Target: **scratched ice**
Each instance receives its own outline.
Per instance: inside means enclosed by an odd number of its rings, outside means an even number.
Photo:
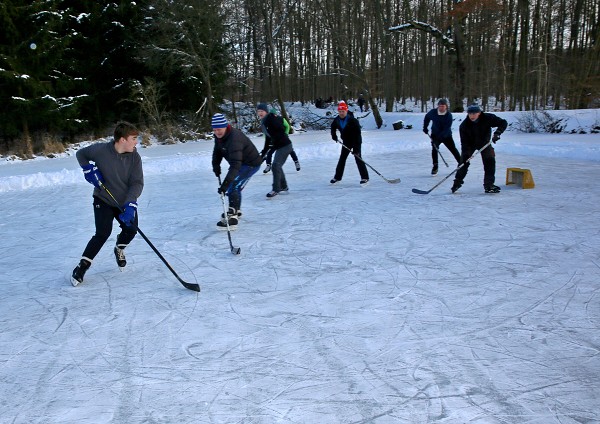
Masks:
[[[267,201],[265,195],[271,188],[271,175],[256,174],[244,190],[243,217],[232,238],[242,255],[232,256],[225,233],[214,230],[222,210],[210,164],[211,142],[141,148],[147,183],[140,201],[140,227],[184,280],[202,285],[199,294],[184,289],[140,237],[127,248],[127,269],[120,273],[111,254],[116,230],[78,288],[67,280],[93,230],[91,186],[84,181],[73,157],[0,165],[0,269],[0,423],[16,423],[595,423],[600,422],[600,189],[600,137],[593,135],[505,133],[496,146],[498,195],[483,194],[481,160],[476,157],[460,192],[450,195],[451,179],[426,196],[411,193],[411,188],[428,189],[453,170],[442,165],[437,177],[430,177],[429,140],[418,130],[391,130],[396,115],[389,114],[386,129],[376,130],[365,120],[363,158],[387,178],[402,178],[400,185],[388,184],[371,170],[370,185],[361,188],[354,161],[349,160],[342,183],[330,186],[340,146],[330,141],[328,131],[296,134],[293,140],[302,165],[300,173],[286,163],[290,193]],[[537,187],[528,191],[503,184],[506,167],[531,168]],[[401,117],[418,128],[424,114],[412,113]],[[261,147],[263,139],[251,138]]]

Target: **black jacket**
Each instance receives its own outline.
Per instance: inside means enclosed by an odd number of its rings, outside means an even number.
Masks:
[[[492,128],[497,127],[496,133],[501,134],[505,131],[508,125],[507,121],[491,113],[481,113],[477,121],[473,122],[468,117],[460,124],[459,129],[461,140],[461,144],[463,148],[467,147],[471,150],[479,149],[489,142],[492,134]]]
[[[220,175],[220,164],[223,158],[230,164],[229,170],[224,180],[229,182],[233,181],[238,174],[242,165],[255,166],[259,166],[262,162],[262,158],[255,146],[249,138],[239,130],[228,126],[227,131],[221,140],[214,136],[215,141],[212,158],[212,167],[215,174]]]
[[[341,121],[339,116],[334,119],[331,125],[331,135],[332,139],[337,141],[337,135],[336,130],[339,130],[344,145],[350,148],[361,145],[362,141],[361,128],[359,121],[354,116],[351,112],[348,112],[346,119],[346,125],[342,130]]]
[[[265,156],[270,149],[276,150],[287,145],[291,144],[291,141],[286,133],[285,126],[283,120],[283,118],[272,113],[269,113],[262,119],[261,124],[262,130],[265,135],[265,143],[260,155]]]

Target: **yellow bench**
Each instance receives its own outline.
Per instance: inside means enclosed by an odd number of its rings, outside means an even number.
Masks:
[[[524,189],[531,189],[535,187],[535,185],[530,169],[512,168],[507,168],[506,175],[506,185],[516,184]]]

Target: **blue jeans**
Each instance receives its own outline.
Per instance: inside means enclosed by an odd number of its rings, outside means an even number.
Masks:
[[[234,179],[227,189],[226,194],[229,200],[229,206],[234,208],[237,210],[241,210],[241,205],[242,197],[241,193],[243,189],[249,180],[258,170],[260,166],[256,166],[242,165],[238,174]]]

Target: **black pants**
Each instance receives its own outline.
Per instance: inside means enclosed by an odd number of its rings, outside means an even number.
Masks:
[[[445,138],[432,138],[432,159],[433,165],[438,165],[438,151],[435,146],[437,146],[438,150],[441,144],[445,145],[450,152],[454,157],[458,164],[462,163],[461,162],[461,156],[456,146],[452,137]]]
[[[352,148],[352,152],[355,157],[355,161],[359,171],[361,179],[369,179],[369,176],[367,168],[364,162],[358,158],[362,157],[361,156],[361,144]],[[342,180],[343,175],[347,158],[351,152],[347,148],[343,147],[342,148],[336,169],[334,178],[337,180]]]
[[[138,217],[136,212],[133,226],[129,227],[123,224],[118,220],[118,216],[122,211],[118,208],[109,205],[95,196],[93,204],[96,232],[87,245],[83,253],[82,257],[93,260],[110,236],[112,232],[113,222],[115,219],[120,223],[121,231],[117,237],[116,244],[123,248],[131,242],[137,233]]]
[[[495,172],[496,166],[495,155],[495,151],[491,145],[480,152],[484,169],[484,178],[483,182],[484,186],[491,185],[495,183]],[[463,181],[467,173],[470,162],[465,161],[470,158],[474,151],[471,147],[466,148],[462,145],[462,156],[461,156],[464,166],[457,171],[456,178],[458,180]]]

